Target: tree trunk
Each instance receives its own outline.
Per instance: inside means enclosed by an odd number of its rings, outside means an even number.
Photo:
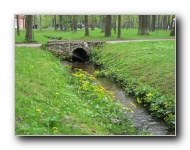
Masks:
[[[77,32],[77,16],[73,16],[73,23],[72,21],[73,32]]]
[[[101,30],[102,28],[101,32],[105,32],[106,17],[104,16],[102,16],[101,25]]]
[[[139,15],[139,23],[138,34],[141,35],[149,35],[149,31],[150,17],[149,15]]]
[[[42,31],[42,18],[40,14],[40,31]]]
[[[89,32],[88,21],[88,15],[85,15],[85,36],[89,36]]]
[[[153,33],[155,31],[156,19],[156,15],[152,15],[152,19],[151,30]]]
[[[91,27],[90,25],[92,31],[93,29],[94,31],[94,16],[92,14],[91,19]]]
[[[121,15],[118,15],[118,39],[120,39],[121,35]]]
[[[19,15],[16,15],[17,21],[17,36],[20,36],[20,32],[19,27],[20,29],[19,22]]]
[[[111,15],[107,15],[106,18],[105,32],[105,37],[110,37],[111,35]]]
[[[115,14],[113,17],[113,26],[114,32],[116,35],[116,22],[117,16]]]
[[[33,24],[33,29],[37,29],[36,24],[36,15],[33,15],[33,21],[34,19]]]
[[[33,40],[32,36],[33,38],[32,33],[32,31],[33,27],[32,29],[33,21],[33,16],[31,15],[26,15],[26,41],[31,42]]]
[[[54,15],[54,26],[55,30],[57,30],[57,26],[56,19],[56,15]]]
[[[62,20],[62,15],[58,16],[60,17],[60,31],[64,30],[63,29]]]
[[[167,20],[167,29],[170,30],[171,29],[170,24],[170,15],[168,15]]]
[[[164,15],[163,20],[163,30],[167,30],[167,15]]]

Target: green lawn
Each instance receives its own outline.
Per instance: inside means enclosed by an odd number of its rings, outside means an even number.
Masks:
[[[34,48],[20,47],[16,47],[15,68],[15,88],[16,92],[15,99],[15,134],[18,135],[119,135],[131,135],[146,134],[148,133],[138,132],[131,121],[126,117],[127,110],[118,103],[113,102],[114,98],[112,92],[105,90],[102,86],[95,82],[93,77],[80,70],[73,74],[69,73],[69,66],[64,67],[60,65],[60,61],[49,52]],[[115,122],[114,120],[118,120],[120,122]]]
[[[103,70],[99,72],[98,76],[104,76],[109,78],[117,82],[123,86],[128,94],[136,98],[138,102],[148,107],[152,115],[162,118],[167,121],[172,128],[174,127],[175,107],[175,41],[154,41],[134,42],[122,43],[110,44],[106,44],[99,49],[95,49],[92,54],[91,58],[95,64],[103,66]]]
[[[64,40],[117,40],[117,34],[114,33],[114,30],[112,30],[112,36],[110,37],[104,37],[104,33],[101,33],[101,29],[89,30],[89,33],[90,35],[86,37],[85,35],[85,31],[84,29],[76,31],[75,33],[71,31],[70,32],[66,32],[58,30],[51,30],[43,29],[42,31],[35,29],[34,31],[33,29],[34,41],[36,41],[43,44],[48,43],[46,42],[52,38],[56,38]],[[142,39],[146,39],[165,38],[174,38],[169,35],[170,33],[170,31],[160,30],[158,30],[154,32],[150,32],[150,35],[148,36],[143,36],[137,35],[138,30],[134,30],[130,29],[126,30],[126,29],[121,31],[121,40],[125,40]],[[25,42],[25,30],[20,30],[20,36],[17,36],[16,33],[16,29],[15,32],[15,42]]]

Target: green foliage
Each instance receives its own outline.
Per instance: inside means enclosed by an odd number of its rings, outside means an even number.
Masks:
[[[147,108],[151,112],[152,116],[164,119],[171,129],[175,128],[175,41],[155,41],[153,42],[149,41],[147,42],[133,42],[127,43],[107,44],[103,47],[98,49],[98,48],[94,50],[91,56],[91,60],[97,65],[102,66],[102,70],[96,73],[97,76],[104,76],[116,82],[124,87],[127,95],[133,96],[136,100]]]

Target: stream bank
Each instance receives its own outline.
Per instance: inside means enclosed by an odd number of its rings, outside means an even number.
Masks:
[[[173,130],[169,130],[169,129],[165,122],[162,121],[152,117],[146,109],[141,105],[136,102],[136,100],[131,97],[126,96],[125,91],[119,86],[115,83],[104,77],[96,77],[97,82],[100,82],[103,87],[107,90],[112,91],[115,93],[115,102],[123,103],[121,104],[132,112],[127,114],[129,115],[128,117],[132,119],[135,125],[138,130],[142,130],[148,132],[152,132],[154,136],[155,135],[175,135],[175,133]],[[94,76],[94,72],[98,70],[95,66],[88,62],[84,63],[85,62],[73,62],[73,63],[66,61],[61,61],[61,63],[63,66],[68,65],[68,64],[72,66],[70,70],[74,70],[76,68],[81,69],[89,74]]]

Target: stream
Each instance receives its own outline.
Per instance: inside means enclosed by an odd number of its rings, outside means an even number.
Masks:
[[[108,79],[104,77],[96,77],[96,80],[101,83],[102,86],[107,90],[112,91],[114,92],[116,97],[115,101],[117,102],[118,100],[126,107],[130,108],[132,110],[131,114],[130,111],[128,114],[129,116],[133,121],[137,129],[153,133],[153,135],[175,135],[175,131],[171,130],[173,131],[169,130],[169,129],[164,121],[157,119],[152,117],[148,112],[142,105],[138,104],[134,98],[127,96],[126,95],[124,89],[123,89],[115,83]],[[83,70],[87,72],[92,75],[93,75],[94,71],[99,69],[94,67],[94,66],[87,62],[88,63],[80,62],[75,62],[61,61],[61,64],[64,66],[69,64],[73,67],[70,69],[78,68]]]

